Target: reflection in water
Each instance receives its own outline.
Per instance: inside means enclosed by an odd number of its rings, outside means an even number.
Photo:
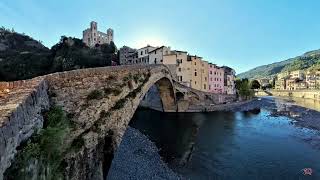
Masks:
[[[140,130],[143,133],[148,136],[151,141],[155,142],[157,146],[160,150],[160,154],[168,162],[176,163],[181,165],[185,164],[190,157],[197,135],[199,128],[204,120],[204,115],[200,113],[195,114],[181,113],[164,113],[156,111],[148,110],[138,110],[135,114],[130,123],[130,126]]]
[[[302,129],[292,125],[290,119],[283,117],[271,117],[269,111],[262,109],[256,109],[252,111],[242,112],[184,113],[180,114],[174,113],[163,113],[150,110],[138,110],[132,120],[131,125],[149,136],[152,141],[161,149],[160,153],[167,161],[172,168],[184,176],[189,179],[238,179],[236,180],[259,179],[265,180],[274,179],[305,179],[300,170],[307,167],[314,169],[314,174],[307,179],[319,179],[320,167],[320,156],[319,149],[315,149],[304,140],[318,133],[311,130]]]

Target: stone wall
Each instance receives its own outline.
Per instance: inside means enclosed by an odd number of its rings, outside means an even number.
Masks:
[[[292,91],[288,90],[273,90],[269,92],[274,96],[282,96],[291,97],[304,98],[311,99],[320,100],[320,91],[318,90],[296,90]]]
[[[178,100],[178,104],[179,112],[197,112],[208,111],[208,107],[221,104],[233,102],[237,100],[236,95],[221,94],[217,94],[213,93],[200,91],[183,85],[179,83],[175,82],[175,87],[177,91],[183,94],[183,99]]]
[[[49,108],[49,100],[47,92],[47,83],[40,78],[29,81],[19,81],[7,83],[5,82],[0,82],[0,89],[9,89],[0,99],[0,179],[3,179],[3,174],[6,169],[10,166],[13,159],[16,153],[16,149],[20,144],[22,142],[28,139],[32,134],[43,126],[43,118],[41,112]]]

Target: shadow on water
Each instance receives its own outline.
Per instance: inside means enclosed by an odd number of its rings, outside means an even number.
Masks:
[[[154,142],[160,151],[160,155],[163,157],[166,162],[182,164],[185,164],[188,159],[189,159],[192,152],[199,128],[200,128],[204,118],[202,114],[198,113],[165,113],[157,111],[146,109],[138,109],[129,124],[129,125],[139,130],[144,134],[149,137],[150,140]]]

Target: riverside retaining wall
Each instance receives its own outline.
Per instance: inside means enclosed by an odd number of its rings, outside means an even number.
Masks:
[[[291,97],[304,98],[311,99],[320,100],[320,91],[318,90],[297,90],[291,91],[277,90],[279,91],[272,90],[274,91],[270,91],[273,95],[274,96],[284,96]]]

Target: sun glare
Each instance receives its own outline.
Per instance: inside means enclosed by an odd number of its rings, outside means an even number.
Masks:
[[[145,38],[140,38],[132,44],[136,48],[140,48],[144,47],[148,45],[155,46],[160,46],[169,44],[164,38],[156,37],[143,37]]]

